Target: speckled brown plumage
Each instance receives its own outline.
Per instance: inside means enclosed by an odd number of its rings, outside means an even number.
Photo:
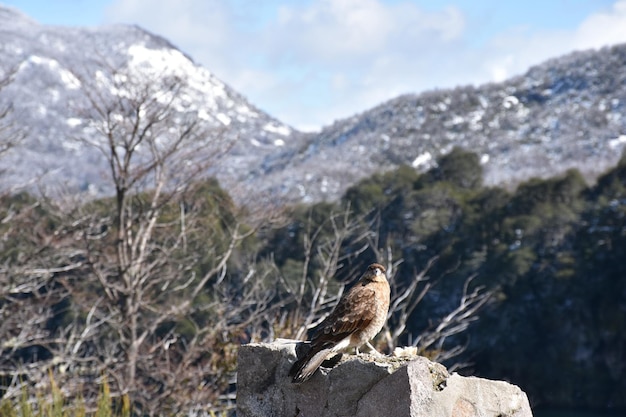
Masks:
[[[293,377],[293,382],[301,383],[310,378],[329,354],[339,352],[351,347],[359,347],[369,342],[382,328],[387,316],[390,298],[390,289],[383,266],[375,263],[369,266],[356,285],[344,294],[333,311],[318,327],[312,338],[310,350],[292,366],[289,374]]]

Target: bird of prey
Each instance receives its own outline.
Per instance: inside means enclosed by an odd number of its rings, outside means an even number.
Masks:
[[[331,313],[317,328],[310,342],[310,350],[301,358],[295,362],[289,373],[294,383],[300,383],[309,379],[328,356],[333,354],[355,346],[358,355],[358,348],[368,343],[382,329],[387,316],[390,299],[390,288],[385,273],[385,269],[382,265],[375,263],[370,265],[356,284],[341,297],[335,308]]]

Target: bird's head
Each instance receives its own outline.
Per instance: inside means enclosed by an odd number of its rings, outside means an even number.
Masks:
[[[385,276],[386,270],[381,264],[375,263],[370,265],[369,265],[362,279],[369,281],[379,282],[382,281],[386,281],[386,274]]]

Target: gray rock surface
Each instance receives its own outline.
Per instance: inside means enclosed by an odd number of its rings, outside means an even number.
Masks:
[[[263,416],[284,417],[387,416],[440,417],[532,417],[532,413],[525,393],[517,386],[504,382],[450,374],[444,367],[423,357],[413,355],[385,356],[381,357],[367,354],[347,355],[332,369],[321,368],[310,380],[302,384],[293,384],[287,373],[296,358],[295,350],[296,342],[282,340],[269,344],[250,344],[240,347],[238,361],[237,402],[237,417],[259,417]]]

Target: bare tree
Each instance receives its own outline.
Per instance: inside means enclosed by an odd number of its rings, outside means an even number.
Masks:
[[[465,350],[466,345],[458,342],[458,337],[451,346],[452,337],[462,335],[473,321],[477,320],[479,312],[492,296],[494,290],[488,290],[483,286],[470,288],[474,275],[470,276],[465,280],[460,298],[457,306],[443,318],[431,318],[429,324],[416,338],[407,329],[418,307],[431,290],[437,286],[443,277],[455,271],[458,264],[437,276],[430,276],[433,267],[440,257],[434,256],[428,259],[420,271],[413,271],[410,279],[400,280],[397,274],[399,266],[404,263],[404,259],[395,257],[391,244],[393,236],[387,236],[385,243],[380,241],[380,233],[371,233],[369,245],[376,255],[377,259],[385,265],[391,288],[391,300],[387,320],[381,334],[385,344],[379,343],[385,351],[390,352],[400,346],[401,340],[407,340],[415,353],[428,357],[432,360],[442,362],[458,356]],[[373,228],[379,230],[382,219],[375,215],[371,223]],[[455,369],[465,364],[451,364],[450,369]]]
[[[414,274],[413,279],[403,286],[398,281],[395,276],[396,268],[391,269],[390,275],[391,279],[392,297],[388,314],[388,318],[383,329],[383,333],[386,345],[386,350],[390,352],[395,348],[399,346],[399,339],[404,335],[411,316],[434,284],[427,279],[427,274],[437,258],[435,257],[430,259],[427,265],[419,272]],[[388,263],[392,263],[391,255],[387,258]],[[390,251],[388,248],[387,252],[389,255]],[[399,265],[399,261],[395,262]]]
[[[175,393],[180,392],[182,379],[196,380],[199,386],[208,383],[205,400],[218,392],[212,372],[218,358],[206,351],[245,328],[246,317],[256,317],[251,310],[265,311],[268,301],[257,287],[232,293],[226,280],[230,260],[240,243],[253,233],[254,229],[245,229],[240,220],[228,211],[236,209],[227,197],[203,185],[202,176],[232,144],[218,127],[201,119],[197,110],[185,101],[185,81],[176,76],[164,74],[152,79],[129,69],[114,72],[110,79],[97,82],[111,85],[103,89],[80,77],[89,105],[82,117],[87,118],[92,133],[78,139],[98,149],[108,164],[110,179],[115,191],[109,210],[99,211],[85,204],[73,213],[86,259],[86,272],[96,278],[97,288],[75,286],[84,293],[76,298],[90,318],[91,334],[98,334],[97,342],[91,345],[94,354],[120,394],[129,394],[138,407],[151,414],[164,409]],[[213,194],[211,203],[196,197],[203,192]],[[193,369],[198,373],[198,378],[190,378]],[[256,297],[253,304],[248,299],[253,293]],[[181,394],[174,403],[180,406]],[[204,250],[204,256],[198,256],[198,250]]]
[[[478,286],[470,290],[470,285],[476,275],[472,275],[465,280],[462,293],[457,307],[441,319],[437,320],[425,331],[412,341],[412,345],[417,347],[418,351],[429,356],[432,360],[442,362],[458,356],[464,351],[466,346],[456,342],[452,347],[444,345],[450,338],[460,335],[467,330],[471,323],[478,320],[478,313],[481,309],[489,300],[493,294],[493,291],[486,290],[484,286]],[[451,371],[462,367],[466,364],[460,363],[455,363],[450,368]]]
[[[6,88],[14,79],[18,71],[18,67],[14,66],[7,68],[0,68],[0,156],[1,156],[22,142],[25,136],[25,129],[18,125],[17,121],[12,117],[14,111],[13,104],[5,94]]]
[[[53,238],[45,224],[40,217],[41,208],[38,202],[24,194],[10,195],[7,189],[2,189],[0,193],[0,385],[0,391],[7,391],[7,395],[11,396],[11,389],[28,372],[31,359],[46,352],[40,347],[50,341],[50,336],[46,329],[46,324],[54,314],[53,308],[62,296],[62,292],[51,280],[47,270],[47,266],[39,262],[40,255],[47,255],[49,243]],[[11,98],[6,95],[6,87],[10,85],[17,73],[18,66],[0,68],[0,158],[24,140],[24,130],[15,120]],[[30,366],[30,372],[38,372],[35,367]]]
[[[102,376],[110,382],[113,397],[127,395],[140,413],[151,414],[210,406],[223,394],[235,367],[236,344],[249,340],[250,329],[257,330],[276,307],[270,304],[277,289],[257,269],[252,259],[239,255],[241,245],[255,233],[258,223],[236,208],[230,197],[205,175],[234,143],[217,124],[202,118],[187,96],[186,81],[170,73],[146,75],[131,68],[113,69],[111,77],[77,74],[85,99],[79,115],[85,120],[83,134],[77,138],[83,145],[97,149],[106,162],[113,197],[89,202],[72,195],[64,199],[33,201],[33,209],[45,205],[48,217],[39,220],[49,226],[32,247],[49,248],[11,265],[11,270],[0,268],[1,289],[0,310],[5,318],[19,310],[21,314],[0,323],[1,336],[7,336],[2,349],[22,353],[29,343],[38,346],[47,357],[29,357],[30,363],[3,362],[0,376],[12,379],[15,394],[19,394],[18,382],[44,384],[50,369],[67,395],[78,392],[89,401],[89,390],[95,394]],[[26,310],[25,293],[33,294]]]
[[[326,221],[319,225],[315,225],[310,215],[306,223],[303,235],[303,261],[299,280],[292,283],[281,276],[281,281],[284,285],[285,292],[293,297],[294,306],[290,313],[284,312],[281,322],[291,324],[291,329],[283,329],[283,334],[298,339],[303,338],[307,332],[322,322],[330,312],[342,294],[346,283],[333,281],[338,269],[350,267],[349,259],[354,259],[367,248],[367,231],[363,228],[362,224],[353,218],[350,206],[338,212],[331,212]],[[347,253],[342,253],[347,244],[355,246],[357,250]],[[314,276],[310,276],[312,263],[317,266]],[[348,271],[347,276],[353,276],[356,271]],[[329,293],[332,287],[337,287],[335,291]]]
[[[367,251],[371,254],[370,262],[375,260],[385,265],[392,292],[388,319],[375,345],[383,351],[390,353],[400,346],[401,340],[407,340],[415,352],[436,361],[445,361],[458,356],[464,351],[465,345],[453,337],[462,335],[473,321],[477,320],[479,311],[488,301],[493,293],[482,287],[471,288],[472,276],[466,279],[458,305],[444,317],[430,320],[430,325],[416,337],[409,335],[409,325],[418,307],[430,291],[439,284],[440,278],[428,276],[439,257],[431,257],[420,272],[415,272],[410,280],[399,280],[398,270],[405,261],[401,258],[395,258],[390,242],[381,242],[379,233],[371,231],[380,228],[380,220],[377,216],[371,221],[352,218],[349,209],[339,214],[333,213],[328,219],[334,233],[324,233],[324,224],[314,227],[310,217],[302,240],[304,259],[299,286],[291,288],[285,279],[282,280],[296,301],[296,309],[282,314],[280,322],[281,336],[303,339],[307,331],[319,324],[330,312],[346,287],[342,282],[333,293],[329,286],[343,259],[349,257],[357,258]],[[309,277],[309,265],[313,262],[322,266],[318,277]],[[347,244],[359,249],[353,252],[345,252]],[[320,256],[324,253],[316,244],[327,249],[330,256]],[[285,329],[285,322],[295,327]],[[450,367],[454,369],[463,365],[459,363]]]
[[[48,366],[43,366],[41,361],[52,362],[52,356],[49,347],[59,341],[50,329],[50,325],[56,318],[64,300],[68,298],[68,291],[61,284],[58,278],[79,268],[80,262],[67,261],[70,257],[54,249],[65,236],[56,234],[51,224],[60,219],[48,215],[42,207],[41,202],[25,194],[0,196],[0,341],[0,386],[6,398],[21,395],[21,383],[25,381],[32,382],[43,381],[47,379]]]
[[[428,275],[438,258],[437,256],[430,258],[422,270],[414,273],[412,279],[402,283],[398,282],[396,274],[399,265],[403,263],[402,259],[394,260],[391,247],[387,246],[384,251],[379,249],[375,251],[379,259],[385,259],[391,284],[392,293],[388,317],[382,332],[385,343],[384,349],[389,352],[400,346],[400,341],[403,337],[408,340],[410,346],[415,347],[415,353],[428,357],[434,361],[443,362],[458,356],[465,350],[466,345],[456,341],[451,347],[448,342],[455,336],[462,335],[468,328],[470,324],[478,319],[478,314],[481,309],[490,299],[493,294],[493,290],[488,290],[483,286],[471,288],[471,284],[476,275],[469,276],[464,282],[461,295],[457,306],[444,317],[429,319],[429,325],[416,337],[407,334],[407,328],[412,316],[427,294],[438,284],[441,277],[437,278]],[[451,370],[459,368],[466,364],[455,363],[450,366]],[[376,242],[372,242],[372,247],[377,248]],[[445,271],[445,275],[453,271]]]

